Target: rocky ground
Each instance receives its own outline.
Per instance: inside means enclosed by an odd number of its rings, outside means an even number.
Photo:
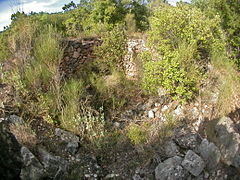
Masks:
[[[207,89],[213,89],[206,101],[199,97],[192,103],[185,105],[181,105],[166,98],[163,92],[158,98],[154,97],[149,97],[139,98],[131,103],[124,112],[119,113],[118,117],[112,122],[112,127],[121,130],[130,122],[136,122],[148,120],[158,123],[158,127],[163,127],[167,120],[166,114],[173,116],[178,123],[173,129],[171,134],[162,139],[155,139],[147,145],[139,146],[135,146],[127,139],[123,139],[107,148],[97,151],[91,150],[81,144],[79,137],[72,133],[50,124],[40,119],[33,119],[30,123],[21,118],[21,114],[17,107],[14,106],[15,99],[14,90],[6,84],[0,84],[0,165],[0,179],[6,180],[11,179],[33,180],[48,179],[60,180],[95,179],[171,180],[238,180],[240,176],[240,117],[239,100],[237,96],[234,101],[228,104],[233,106],[234,111],[227,115],[219,118],[214,117],[214,109],[216,106],[218,95],[218,90],[211,87],[214,85],[207,85],[203,92]],[[67,59],[72,55],[76,61],[86,59],[75,52],[80,52],[79,46],[88,47],[80,40],[78,43],[70,42],[70,47],[76,50],[68,49],[68,53],[66,53],[62,67],[69,66]],[[164,133],[164,127],[156,130]],[[129,58],[135,55],[130,53]],[[132,70],[129,75],[133,77]],[[73,73],[66,70],[65,73]],[[133,44],[138,44],[134,40]],[[130,51],[134,53],[135,49]]]

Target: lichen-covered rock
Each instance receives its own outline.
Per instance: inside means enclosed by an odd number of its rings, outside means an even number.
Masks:
[[[176,143],[172,141],[167,141],[169,142],[165,143],[165,155],[168,157],[172,157],[178,155],[179,155],[179,148],[176,144]]]
[[[199,147],[199,152],[202,158],[203,158],[206,163],[207,168],[211,170],[212,169],[214,169],[218,164],[220,160],[221,156],[221,154],[217,146],[213,143],[208,142],[208,140],[207,139],[203,139],[203,140],[200,146]]]
[[[178,156],[174,156],[174,157],[168,159],[158,165],[155,170],[155,176],[156,180],[185,180],[187,173],[185,169],[181,166],[182,158]]]
[[[175,142],[176,140],[176,142],[181,148],[194,150],[195,149],[200,145],[201,141],[201,140],[198,134],[186,131],[184,130],[186,129],[181,129],[181,131],[176,133]]]
[[[14,124],[24,124],[24,122],[22,118],[16,115],[10,115],[7,120],[11,123]]]
[[[63,129],[57,128],[55,129],[55,133],[58,137],[62,138],[61,139],[65,144],[66,145],[65,148],[66,151],[72,154],[75,154],[77,151],[79,147],[79,141],[80,141],[79,137],[70,132],[62,130]]]
[[[24,165],[22,169],[21,168],[21,172],[20,176],[22,180],[40,180],[44,178],[46,174],[46,173],[43,167],[39,161],[29,150],[29,149],[23,146],[21,149],[21,154],[23,158],[23,161]]]
[[[39,148],[39,157],[40,161],[43,165],[43,166],[46,171],[48,175],[48,177],[55,178],[53,179],[58,179],[62,176],[66,176],[67,172],[68,162],[64,159],[58,156],[55,156],[46,151],[46,150]]]
[[[226,117],[222,117],[217,124],[215,128],[216,132],[216,143],[220,150],[221,154],[221,158],[224,163],[228,165],[231,165],[237,168],[240,168],[240,134],[237,133],[234,128],[234,124],[232,120],[230,118]]]
[[[184,159],[181,164],[183,167],[193,175],[195,176],[199,176],[203,170],[205,166],[205,164],[201,157],[196,154],[196,153],[191,150],[189,150],[186,154]]]

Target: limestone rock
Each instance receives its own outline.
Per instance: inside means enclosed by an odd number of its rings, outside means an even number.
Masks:
[[[22,118],[16,115],[10,115],[8,119],[9,122],[13,124],[24,124],[24,122]]]
[[[50,177],[56,179],[60,178],[61,176],[65,176],[67,172],[68,162],[62,158],[58,156],[55,156],[46,151],[47,150],[41,149],[39,147],[39,157],[40,161],[43,165],[44,169],[45,168],[48,175],[48,177]]]
[[[150,110],[149,112],[148,110],[148,117],[150,118],[154,118],[155,116],[155,115],[154,111]]]
[[[199,151],[202,158],[203,158],[206,163],[207,168],[210,169],[214,169],[218,164],[220,160],[221,154],[219,150],[215,144],[213,143],[208,142],[208,140],[207,139],[203,139],[203,140],[200,146],[199,147]]]
[[[193,150],[198,147],[199,144],[200,146],[201,141],[200,136],[196,134],[188,131],[187,129],[185,132],[185,129],[181,129],[179,133],[178,131],[176,134],[175,140],[178,145],[182,148],[187,149],[191,149]]]
[[[205,166],[205,164],[201,157],[199,156],[191,150],[189,150],[186,154],[184,160],[182,162],[182,166],[187,170],[193,175],[195,176],[199,176],[203,170]]]
[[[81,54],[77,51],[74,51],[74,53],[72,57],[74,58],[78,58],[80,55]]]
[[[40,180],[44,178],[44,176],[45,172],[43,167],[39,161],[29,150],[29,149],[23,146],[21,149],[21,154],[23,158],[23,161],[24,165],[21,171],[21,172],[20,176],[22,180]]]
[[[222,117],[217,124],[215,128],[216,132],[216,143],[219,148],[221,153],[221,157],[223,162],[228,165],[231,165],[237,168],[240,168],[240,134],[237,133],[234,128],[234,124],[232,120],[230,118],[226,117]]]
[[[183,167],[181,166],[182,158],[178,156],[174,156],[174,157],[168,159],[158,165],[155,170],[155,176],[156,180],[185,180],[187,173]]]
[[[55,134],[60,137],[62,141],[66,144],[66,148],[65,146],[66,151],[72,154],[75,154],[77,151],[79,147],[79,137],[70,132],[62,130],[63,129],[57,128],[55,130]]]
[[[175,156],[179,154],[179,148],[176,144],[176,143],[172,141],[168,141],[165,145],[165,153],[167,157],[171,157]]]

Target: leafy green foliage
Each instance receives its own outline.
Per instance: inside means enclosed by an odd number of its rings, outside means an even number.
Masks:
[[[97,57],[96,61],[100,70],[100,71],[104,72],[108,71],[112,71],[118,68],[118,70],[121,70],[125,67],[121,66],[123,65],[123,59],[127,52],[127,41],[125,33],[122,31],[120,27],[116,27],[111,31],[104,33],[102,40],[103,41],[102,45],[95,48],[95,53]]]
[[[156,11],[150,21],[151,28],[149,32],[149,39],[148,43],[153,52],[150,56],[151,58],[145,56],[144,62],[145,62],[144,66],[143,87],[149,92],[157,94],[159,86],[161,87],[176,100],[180,100],[184,102],[193,98],[193,96],[196,91],[201,78],[201,73],[209,58],[213,52],[225,52],[224,36],[222,31],[219,27],[220,19],[211,19],[207,17],[198,9],[180,3],[177,7],[173,7],[166,5],[162,5],[162,8]]]
[[[64,5],[62,8],[64,11],[68,11],[77,7],[75,3],[72,1],[69,3]]]
[[[157,94],[159,87],[163,87],[165,89],[166,93],[172,96],[174,100],[180,100],[183,102],[192,98],[193,97],[193,93],[197,91],[197,83],[200,79],[200,73],[194,64],[193,59],[195,55],[193,47],[189,46],[184,46],[174,53],[165,57],[164,59],[156,61],[148,61],[144,64],[144,68],[143,87],[145,89],[150,93]]]
[[[207,51],[210,51],[214,48],[219,48],[224,50],[224,44],[217,44],[218,40],[222,40],[224,36],[219,26],[220,24],[220,19],[218,18],[210,19],[199,10],[188,5],[180,4],[176,7],[171,7],[167,5],[163,5],[159,10],[155,11],[154,15],[150,18],[151,25],[151,29],[149,32],[149,43],[150,47],[155,49],[159,54],[165,55],[169,53],[173,50],[179,47],[182,42],[190,43],[188,44],[197,43],[198,47]]]
[[[240,41],[240,21],[239,17],[240,13],[240,9],[239,2],[235,0],[205,0],[207,1],[199,0],[194,0],[193,2],[195,6],[200,8],[207,16],[212,17],[216,16],[216,15],[220,16],[221,20],[221,25],[222,27],[226,32],[228,38],[227,39],[229,45],[229,49],[233,58],[237,58],[235,60],[236,64],[240,67],[240,55],[239,51]]]

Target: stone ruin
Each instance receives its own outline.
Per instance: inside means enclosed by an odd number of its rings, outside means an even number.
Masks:
[[[93,52],[95,46],[97,46],[101,45],[102,41],[100,39],[96,38],[82,38],[84,39],[65,40],[65,42],[63,42],[65,46],[64,55],[63,53],[63,58],[60,64],[60,70],[64,77],[67,77],[75,73],[79,67],[85,63],[93,61],[95,58],[95,56]]]
[[[92,62],[96,57],[94,54],[94,47],[99,46],[103,43],[102,42],[99,38],[82,38],[84,39],[79,39],[65,40],[64,45],[65,43],[65,48],[63,58],[60,64],[60,70],[64,77],[68,77],[75,73],[83,64],[90,62]],[[145,41],[141,39],[129,39],[127,43],[127,48],[128,52],[124,59],[124,63],[123,64],[127,78],[132,79],[136,79],[138,76],[138,65],[136,58],[138,53],[142,52],[142,51],[146,50]]]

